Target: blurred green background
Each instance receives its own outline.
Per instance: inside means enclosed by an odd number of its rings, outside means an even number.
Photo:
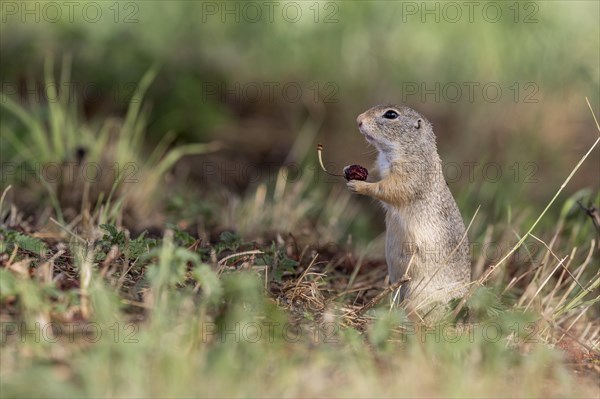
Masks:
[[[146,96],[148,127],[143,143],[149,151],[168,131],[175,134],[177,144],[218,141],[225,147],[215,154],[187,157],[178,165],[188,186],[221,187],[239,194],[265,180],[274,181],[278,166],[288,164],[307,166],[303,173],[314,173],[315,146],[319,141],[325,145],[325,157],[333,170],[355,162],[371,167],[375,151],[367,146],[354,125],[357,114],[378,103],[402,103],[417,109],[433,122],[450,186],[468,215],[480,204],[500,216],[508,205],[545,204],[597,136],[585,96],[598,114],[600,77],[599,6],[597,1],[509,2],[311,2],[212,2],[190,1],[92,2],[24,2],[2,1],[0,34],[2,101],[9,97],[38,113],[46,113],[44,62],[52,64],[55,77],[70,67],[66,90],[72,94],[82,118],[90,124],[125,114],[135,87],[146,71],[156,66],[159,71]],[[594,152],[565,191],[572,193],[586,187],[598,190],[599,151]],[[0,106],[1,126],[25,137],[28,133],[10,113]],[[19,160],[9,141],[1,140],[2,162]],[[318,185],[330,185],[338,182],[321,176]]]
[[[0,153],[2,169],[0,208],[0,321],[4,323],[95,322],[107,329],[101,343],[16,339],[0,342],[0,390],[8,396],[80,397],[215,396],[377,396],[473,397],[505,395],[532,397],[577,397],[597,389],[597,363],[576,350],[575,340],[597,346],[598,237],[590,219],[576,204],[577,198],[600,207],[600,152],[597,147],[532,232],[531,225],[599,135],[585,97],[600,116],[600,1],[257,1],[0,1]],[[414,107],[433,123],[447,179],[467,224],[481,206],[468,234],[473,254],[473,278],[479,278],[491,264],[502,267],[468,302],[476,321],[499,322],[506,334],[492,342],[481,334],[460,336],[460,342],[428,334],[427,343],[408,330],[409,340],[399,340],[396,329],[405,313],[393,311],[382,298],[385,277],[383,212],[373,199],[349,195],[343,180],[318,172],[316,145],[322,142],[328,168],[339,173],[343,166],[356,163],[371,168],[376,155],[356,129],[356,116],[374,105],[392,102]],[[217,323],[227,336],[230,325],[270,321],[281,327],[288,318],[295,323],[333,325],[338,342],[306,337],[301,342],[204,339],[204,323]],[[75,172],[96,161],[106,177],[92,182],[68,174],[65,165],[76,164]],[[114,325],[140,327],[135,343],[111,340]],[[56,165],[62,178],[50,181],[39,174],[44,165]],[[375,294],[384,305],[373,313],[365,308]],[[518,323],[535,328],[522,337]],[[522,236],[528,240],[518,249],[513,246]]]

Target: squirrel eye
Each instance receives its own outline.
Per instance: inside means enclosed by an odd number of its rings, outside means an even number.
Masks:
[[[398,113],[392,110],[387,110],[383,116],[383,117],[387,119],[395,119],[398,117]]]
[[[416,129],[420,129],[422,121],[421,119],[418,119],[416,123],[415,122],[415,127]]]

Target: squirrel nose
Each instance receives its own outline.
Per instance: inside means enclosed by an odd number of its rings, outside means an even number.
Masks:
[[[357,120],[358,127],[362,127],[363,121],[362,122],[362,117],[363,115],[362,114],[358,116],[356,122]]]

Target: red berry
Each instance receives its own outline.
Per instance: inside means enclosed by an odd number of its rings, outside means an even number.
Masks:
[[[345,167],[343,171],[345,179],[349,181],[352,180],[357,180],[366,181],[368,174],[368,170],[360,165],[351,165]]]

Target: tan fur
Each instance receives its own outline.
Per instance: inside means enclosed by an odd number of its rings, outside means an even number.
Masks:
[[[471,276],[470,258],[464,224],[456,203],[444,179],[431,124],[422,115],[407,107],[391,105],[380,105],[370,109],[357,118],[359,129],[369,143],[377,148],[381,179],[374,182],[350,180],[347,185],[351,191],[378,199],[386,210],[386,258],[391,284],[407,275],[411,279],[402,285],[400,296],[407,307],[427,316],[426,321],[435,323],[444,313],[445,306],[451,299],[465,295]],[[392,119],[383,117],[389,111],[394,111],[398,117]]]

